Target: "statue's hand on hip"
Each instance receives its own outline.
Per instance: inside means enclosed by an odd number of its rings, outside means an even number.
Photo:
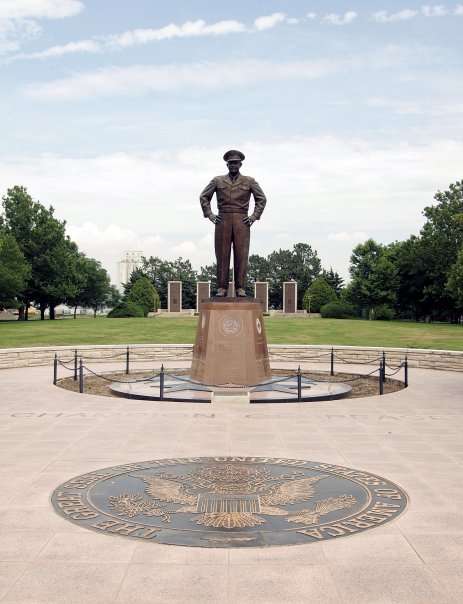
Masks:
[[[250,226],[254,223],[256,219],[251,215],[252,216],[245,216],[242,221],[247,225]]]
[[[217,224],[221,222],[222,218],[220,215],[210,214],[208,217],[209,220],[215,224]]]

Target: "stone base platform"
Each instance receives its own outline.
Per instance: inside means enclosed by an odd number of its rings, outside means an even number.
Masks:
[[[251,386],[270,379],[271,375],[265,331],[262,305],[254,298],[211,298],[202,303],[193,353],[191,372],[192,379],[203,384],[218,385],[233,384]]]

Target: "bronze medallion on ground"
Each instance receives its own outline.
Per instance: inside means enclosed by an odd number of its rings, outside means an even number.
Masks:
[[[326,463],[280,458],[231,456],[227,457],[175,458],[134,463],[97,470],[74,478],[59,486],[52,495],[52,502],[58,514],[80,525],[103,533],[127,536],[166,544],[207,547],[255,547],[309,543],[346,536],[379,526],[398,517],[407,506],[407,495],[400,487],[384,478],[367,472]]]

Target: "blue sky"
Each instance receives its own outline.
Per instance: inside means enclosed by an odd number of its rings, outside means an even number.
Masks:
[[[115,264],[125,249],[141,249],[146,254],[189,257],[197,267],[213,260],[212,225],[202,218],[197,195],[212,176],[225,170],[221,157],[225,149],[237,147],[247,153],[243,171],[256,177],[268,195],[268,206],[260,222],[253,227],[252,252],[263,253],[306,240],[318,250],[324,264],[346,274],[351,247],[368,236],[384,242],[406,237],[422,225],[421,209],[431,202],[435,191],[462,177],[463,117],[463,3],[427,4],[412,2],[268,2],[238,1],[233,3],[84,0],[0,0],[0,68],[1,94],[0,183],[2,191],[16,183],[26,185],[34,197],[53,204],[84,251],[101,259],[115,277]]]

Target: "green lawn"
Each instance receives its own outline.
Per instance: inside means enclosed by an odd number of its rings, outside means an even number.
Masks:
[[[427,348],[458,350],[463,350],[463,326],[440,324],[428,324],[391,321],[393,322],[350,320],[287,318],[265,318],[265,323],[269,342],[274,343],[346,345],[358,345],[388,347]],[[0,322],[0,348],[54,345],[151,343],[190,343],[194,341],[197,318],[187,317],[183,318],[127,319],[61,319],[53,321],[9,322]]]

